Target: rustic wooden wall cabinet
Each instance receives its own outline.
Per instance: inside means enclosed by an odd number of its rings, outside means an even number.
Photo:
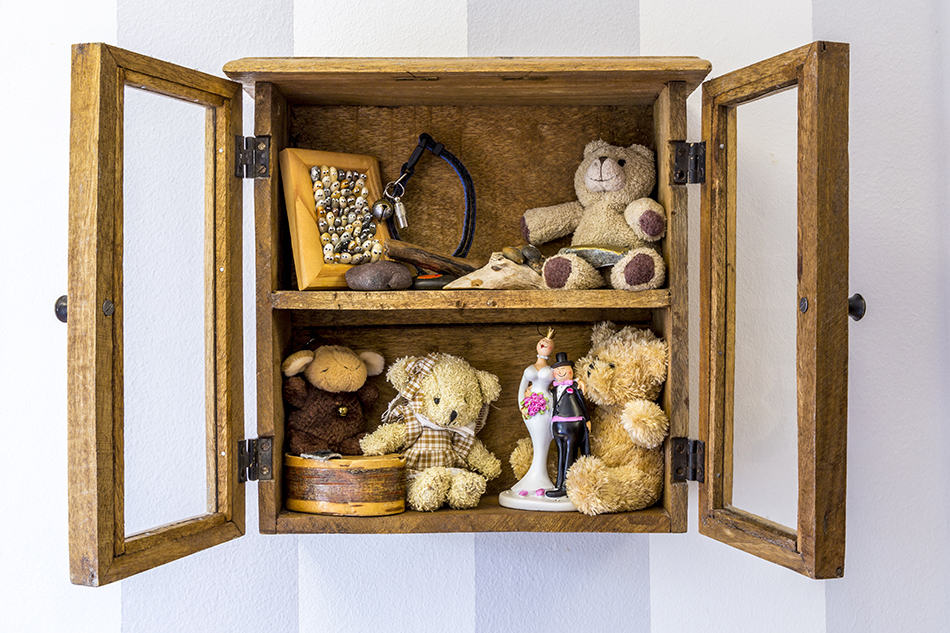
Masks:
[[[261,533],[356,533],[515,531],[686,532],[688,477],[700,479],[700,532],[814,578],[843,575],[847,386],[848,46],[817,42],[703,83],[703,143],[686,144],[686,98],[710,72],[710,63],[694,58],[241,59],[224,66],[230,81],[98,43],[73,47],[69,271],[69,381],[70,557],[72,582],[91,585],[108,583],[244,534],[244,479],[258,479]],[[433,349],[464,355],[473,365],[499,374],[504,391],[482,439],[505,462],[516,439],[527,436],[511,395],[542,324],[556,324],[559,348],[575,358],[587,349],[590,325],[604,318],[651,328],[669,341],[671,366],[661,402],[672,420],[662,500],[644,511],[596,516],[511,510],[497,506],[496,494],[514,482],[508,465],[477,509],[361,518],[292,513],[284,507],[281,476],[284,417],[279,366],[288,350],[313,336],[377,349],[388,359]],[[642,143],[657,151],[657,198],[670,215],[663,253],[669,271],[666,288],[650,291],[296,291],[277,156],[287,146],[377,155],[386,181],[395,175],[422,131],[427,131],[463,158],[477,186],[480,216],[471,255],[484,260],[493,248],[520,242],[518,219],[525,208],[573,199],[572,175],[584,144],[599,135],[616,144]],[[123,89],[126,84],[206,106],[206,363],[208,486],[208,513],[126,537],[123,512],[122,217]],[[799,88],[798,246],[800,295],[809,307],[798,316],[799,525],[784,528],[731,505],[734,335],[736,106],[795,85]],[[458,236],[463,198],[456,177],[438,161],[422,161],[405,201],[411,212],[408,240],[449,252]],[[257,439],[243,439],[241,276],[242,181],[235,172],[253,175],[256,228]],[[702,181],[701,442],[688,439],[687,268],[687,181]],[[254,97],[255,137],[246,140],[241,129],[241,87]],[[393,392],[380,376],[380,412]]]

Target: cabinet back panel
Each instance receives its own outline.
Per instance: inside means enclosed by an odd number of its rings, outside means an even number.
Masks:
[[[508,458],[518,439],[528,436],[517,404],[517,391],[524,369],[535,361],[535,345],[540,337],[538,324],[483,324],[443,326],[439,325],[322,328],[304,327],[294,329],[287,353],[304,348],[312,338],[317,340],[314,344],[338,344],[360,349],[373,349],[385,357],[387,370],[392,362],[407,355],[423,355],[435,350],[463,357],[474,367],[495,374],[501,382],[501,396],[492,406],[486,426],[478,436],[502,463],[502,475],[488,483],[488,494],[496,494],[516,483]],[[555,348],[559,352],[567,352],[570,359],[574,362],[589,350],[592,323],[561,323],[556,326]],[[388,403],[397,395],[386,379],[385,374],[368,379],[380,388],[380,398],[368,418],[368,430],[375,429]]]
[[[379,158],[384,184],[397,178],[400,168],[416,146],[419,134],[426,131],[462,161],[472,176],[477,196],[477,219],[475,235],[469,257],[482,262],[502,246],[521,244],[520,217],[526,209],[576,200],[572,179],[587,142],[599,138],[620,146],[638,143],[654,148],[653,106],[640,106],[290,106],[289,131],[290,147],[368,154]],[[403,199],[408,211],[409,227],[400,233],[402,239],[445,254],[453,252],[461,235],[464,200],[461,184],[451,167],[428,152],[419,162]],[[541,248],[547,256],[570,241],[565,239]]]

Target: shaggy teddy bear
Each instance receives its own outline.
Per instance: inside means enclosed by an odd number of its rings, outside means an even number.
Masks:
[[[368,351],[357,353],[345,346],[325,345],[313,350],[301,350],[289,356],[281,365],[284,375],[283,396],[289,407],[287,430],[288,446],[291,453],[296,454],[330,451],[351,455],[359,455],[359,440],[365,433],[365,413],[375,404],[379,393],[376,386],[366,383],[367,377],[382,374],[385,359],[377,353]]]
[[[629,326],[616,331],[610,322],[602,322],[593,327],[591,351],[575,363],[575,375],[586,384],[586,395],[596,406],[591,422],[591,456],[581,456],[566,474],[567,495],[580,512],[590,515],[643,509],[656,503],[662,491],[664,462],[662,444],[668,432],[669,422],[664,410],[655,402],[666,379],[668,350],[666,343],[651,332]],[[522,438],[509,458],[516,476],[520,478],[530,465],[532,453],[530,440]]]
[[[387,378],[400,394],[390,403],[382,419],[383,424],[359,442],[365,455],[379,455],[401,451],[405,454],[408,480],[407,499],[411,508],[421,511],[433,511],[445,505],[458,509],[475,507],[486,490],[486,482],[501,474],[500,462],[475,435],[486,423],[489,404],[500,396],[500,384],[495,375],[474,368],[464,359],[444,353],[432,353],[422,357],[406,357],[395,362],[388,371]]]
[[[653,246],[664,236],[666,229],[666,215],[662,205],[647,197],[655,185],[655,154],[644,146],[636,144],[625,147],[611,145],[601,140],[596,140],[585,146],[583,158],[575,173],[574,183],[577,200],[552,206],[529,209],[520,220],[523,238],[531,244],[543,244],[573,233],[571,245],[600,247],[623,252],[622,257],[602,274],[592,264],[575,254],[559,253],[545,261],[542,273],[547,288],[576,289],[598,288],[607,283],[616,289],[639,290],[659,288],[665,280],[665,263]]]

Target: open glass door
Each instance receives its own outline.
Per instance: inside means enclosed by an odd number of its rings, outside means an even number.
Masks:
[[[244,485],[239,481],[237,445],[243,436],[241,261],[241,180],[235,177],[235,137],[242,129],[240,84],[102,44],[79,44],[72,53],[69,230],[68,335],[69,528],[71,580],[76,584],[103,585],[239,536],[244,532]],[[181,484],[172,468],[154,468],[167,453],[178,457],[170,462],[195,475]],[[188,244],[186,256],[161,259],[180,242]],[[172,155],[155,162],[152,149],[164,143]],[[165,501],[193,483],[181,503]],[[171,393],[150,400],[140,395],[156,393],[162,384]],[[181,170],[195,183],[189,198]],[[156,116],[133,116],[155,105]],[[194,441],[181,441],[179,427]],[[154,309],[145,307],[164,293]]]
[[[714,79],[703,84],[703,137],[706,142],[706,179],[702,194],[700,402],[700,435],[706,445],[706,475],[700,487],[700,533],[817,579],[843,576],[845,528],[848,326],[848,107],[849,52],[847,43],[816,42]],[[736,237],[737,106],[797,87],[797,296],[788,296],[787,310],[796,310],[795,359],[797,406],[798,499],[796,526],[786,526],[733,505],[734,435],[736,345],[736,302],[737,270]]]

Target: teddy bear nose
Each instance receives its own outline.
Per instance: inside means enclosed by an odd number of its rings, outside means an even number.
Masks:
[[[600,156],[598,158],[601,164],[601,165],[608,160],[608,157],[606,156]]]
[[[453,410],[454,411],[451,411],[449,418],[450,418],[450,422],[455,420],[458,414],[457,415],[457,411]]]

